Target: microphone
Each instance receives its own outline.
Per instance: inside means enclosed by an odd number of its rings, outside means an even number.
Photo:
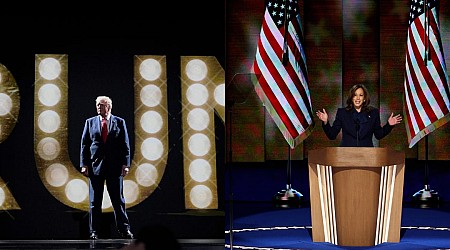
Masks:
[[[359,138],[360,122],[358,118],[355,120],[356,132],[356,142],[358,148],[359,145]]]

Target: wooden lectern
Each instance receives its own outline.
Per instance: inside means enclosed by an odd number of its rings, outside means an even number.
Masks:
[[[308,159],[312,229],[313,242],[329,242],[333,244],[344,246],[372,246],[386,242],[400,242],[400,232],[403,193],[405,158],[404,154],[387,148],[367,147],[331,147],[308,151]]]

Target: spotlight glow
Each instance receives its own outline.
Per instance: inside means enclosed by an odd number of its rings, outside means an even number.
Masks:
[[[5,66],[0,63],[0,144],[9,137],[17,123],[20,122],[19,116],[20,108],[20,90],[12,74]],[[3,209],[9,209],[13,207],[17,207],[16,205],[12,205],[12,203],[15,203],[15,200],[10,192],[6,192],[6,196],[7,203]]]
[[[139,195],[139,188],[136,182],[135,182],[131,180],[124,180],[124,184],[123,182],[124,188],[124,196],[127,203],[131,203],[136,201]]]
[[[211,166],[208,161],[207,161],[203,159],[197,159],[193,161],[192,161],[189,167],[189,173],[192,179],[198,182],[203,182],[208,180],[211,176],[212,171]]]
[[[6,197],[5,193],[2,186],[1,188],[0,186],[0,207],[2,207]]]
[[[204,105],[207,101],[209,96],[207,88],[202,84],[197,83],[195,84],[190,85],[186,92],[186,97],[191,104],[197,106]]]
[[[220,106],[225,106],[225,84],[221,84],[215,88],[214,91],[214,98],[217,104],[222,105]]]
[[[57,78],[60,75],[61,71],[61,65],[59,61],[53,58],[45,58],[40,62],[39,67],[39,74],[44,78],[48,80],[53,80]]]
[[[69,181],[65,188],[65,192],[66,196],[69,200],[73,202],[78,203],[85,201],[88,197],[89,191],[87,183],[83,180],[79,179],[71,179],[73,180]]]
[[[39,100],[43,105],[48,106],[50,107],[55,105],[60,101],[61,97],[61,92],[59,88],[56,85],[52,84],[45,84],[39,89],[38,96]]]
[[[47,182],[48,183],[52,186],[57,187],[63,186],[67,181],[69,177],[67,168],[63,165],[59,163],[55,163],[51,165],[46,169],[45,174]]]
[[[59,155],[60,151],[60,146],[59,142],[55,139],[50,137],[46,137],[39,141],[39,142],[37,146],[37,151],[40,157],[45,160],[52,160],[56,158]]]
[[[0,116],[2,116],[6,115],[10,113],[12,108],[12,101],[11,97],[6,94],[2,93],[0,93]]]
[[[141,126],[145,132],[150,133],[156,133],[161,130],[163,123],[162,117],[161,116],[158,112],[154,111],[146,111],[142,116],[140,122]]]
[[[47,133],[52,133],[56,131],[60,126],[60,116],[54,111],[50,110],[46,110],[41,113],[38,118],[38,127],[43,131]]]
[[[151,84],[147,85],[148,86],[143,87],[140,93],[140,98],[143,104],[149,107],[154,107],[160,104],[161,102],[162,97],[162,93],[159,87],[155,85]]]
[[[199,131],[203,130],[209,126],[209,122],[210,122],[208,113],[203,109],[199,108],[194,108],[189,112],[187,117],[187,121],[190,127],[195,130]]]
[[[204,185],[195,185],[197,186],[193,187],[190,193],[190,199],[193,205],[198,208],[204,208],[209,206],[212,201],[212,193],[209,187],[208,187]]]
[[[152,59],[147,59],[142,62],[139,67],[139,72],[141,76],[145,79],[149,81],[153,81],[159,78],[161,74],[162,70],[161,69],[161,65],[157,60],[150,58]]]
[[[155,166],[149,163],[145,163],[138,166],[135,173],[135,177],[138,184],[142,186],[147,187],[151,186],[155,184],[158,177],[158,172]]]
[[[141,151],[143,156],[147,159],[153,161],[158,159],[162,156],[163,152],[163,145],[161,141],[159,139],[155,138],[148,138],[143,141],[143,142],[141,146]]]
[[[202,156],[206,155],[209,151],[211,146],[211,142],[207,136],[201,133],[196,133],[189,138],[188,145],[190,152],[196,156]]]
[[[192,80],[193,81],[199,81],[203,80],[206,76],[208,72],[208,69],[206,65],[202,60],[198,59],[193,59],[187,63],[185,71],[188,78]]]

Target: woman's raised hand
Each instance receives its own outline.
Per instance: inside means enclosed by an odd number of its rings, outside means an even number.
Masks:
[[[402,120],[402,116],[401,118],[400,114],[398,114],[395,116],[394,117],[392,112],[390,116],[388,119],[388,121],[389,125],[393,126],[400,123]]]
[[[318,110],[316,113],[317,117],[326,124],[328,120],[328,115],[325,109],[323,107],[322,111]]]

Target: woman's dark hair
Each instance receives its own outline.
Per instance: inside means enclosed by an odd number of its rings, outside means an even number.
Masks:
[[[371,107],[369,106],[370,102],[370,96],[368,91],[366,87],[362,84],[355,84],[349,91],[349,93],[346,102],[346,110],[351,110],[353,107],[353,102],[352,100],[355,95],[356,90],[361,88],[363,90],[364,94],[364,99],[361,109],[361,111],[367,112],[365,111],[370,111]]]

